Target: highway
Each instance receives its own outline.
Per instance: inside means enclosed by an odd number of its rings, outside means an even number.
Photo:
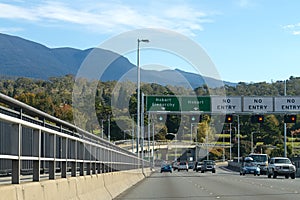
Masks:
[[[300,199],[300,179],[286,179],[282,177],[268,179],[266,175],[256,176],[249,174],[240,177],[239,173],[225,170],[223,168],[217,167],[217,171],[214,175],[210,172],[201,173],[192,171],[187,172],[159,173],[159,169],[149,177],[120,195],[115,199],[122,200],[168,200],[179,200],[183,199],[208,200],[217,199],[240,200],[277,200],[281,199],[290,200],[296,200]]]

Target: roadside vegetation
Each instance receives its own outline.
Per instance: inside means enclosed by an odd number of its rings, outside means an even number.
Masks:
[[[40,80],[25,78],[19,78],[15,79],[7,78],[0,79],[0,89],[1,93],[12,97],[43,111],[63,120],[73,123],[72,93],[74,81],[74,76],[70,75],[62,77],[54,77],[47,80]],[[88,116],[82,116],[84,122],[84,129],[95,134],[101,135],[101,121],[105,127],[102,129],[107,136],[108,120],[110,116],[111,140],[131,139],[131,134],[122,132],[115,122],[116,120],[112,114],[111,102],[118,102],[113,104],[120,113],[129,113],[135,117],[136,109],[136,93],[132,94],[132,91],[136,91],[136,84],[131,82],[118,83],[114,81],[106,82],[98,81],[95,99],[95,108],[99,123],[91,123]],[[255,148],[255,152],[265,152],[272,156],[282,155],[283,149],[283,116],[279,115],[267,114],[263,124],[254,124],[250,122],[250,116],[246,115],[240,116],[241,149],[241,155],[245,155],[251,151],[251,132],[255,132],[253,139],[253,143]],[[227,96],[284,96],[284,81],[278,81],[270,83],[263,82],[259,83],[245,83],[241,82],[234,86],[225,86],[225,88],[210,88],[217,93],[221,89],[225,89]],[[193,91],[183,87],[163,86],[154,83],[150,84],[142,84],[141,90],[146,95],[172,95],[176,94],[187,95],[195,93],[200,96],[209,96],[209,91],[206,85],[197,88]],[[182,130],[178,130],[177,125],[181,116],[175,115],[168,115],[165,123],[156,123],[154,128],[158,131],[155,135],[155,139],[160,140],[165,140],[166,133],[178,133],[178,140],[189,140],[190,134],[190,124],[187,122]],[[197,126],[193,140],[195,142],[204,142],[207,133],[210,138],[215,138],[218,143],[225,144],[229,144],[230,138],[228,124],[224,124],[224,128],[222,133],[216,133],[208,127],[210,116],[205,116],[201,122]],[[300,154],[300,136],[298,136],[300,128],[299,120],[294,124],[287,124],[288,148],[288,155],[292,156]],[[287,95],[292,96],[300,96],[300,77],[290,77],[287,81]],[[232,131],[231,138],[234,145],[232,149],[233,156],[236,156],[237,148],[237,136],[236,132],[237,122],[235,118],[232,124]],[[117,120],[123,120],[124,124],[131,130],[131,119],[127,117]],[[218,158],[222,156],[219,148],[213,149],[210,152]],[[85,90],[88,90],[90,82],[86,80],[82,80]],[[112,95],[116,86],[118,87],[118,96]],[[227,158],[229,151],[227,147],[226,153]],[[124,104],[130,102],[129,106]],[[89,102],[83,102],[84,105]],[[147,125],[147,118],[145,122]]]

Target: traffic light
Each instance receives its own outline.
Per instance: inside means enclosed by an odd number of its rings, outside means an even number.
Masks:
[[[233,115],[226,115],[225,118],[225,122],[228,123],[232,123],[233,121]]]
[[[158,122],[162,122],[166,121],[166,115],[164,114],[158,114],[157,116],[157,120]]]
[[[196,123],[201,121],[201,115],[190,115],[190,122],[192,123]]]
[[[252,115],[251,118],[251,122],[254,123],[263,123],[264,121],[264,116],[262,115]]]
[[[297,116],[295,115],[285,115],[284,118],[284,123],[296,123]]]

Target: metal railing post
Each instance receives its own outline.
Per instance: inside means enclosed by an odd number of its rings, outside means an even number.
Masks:
[[[12,128],[11,137],[12,144],[11,145],[11,151],[12,155],[15,155],[19,158],[17,159],[13,159],[12,162],[12,184],[19,184],[20,182],[21,163],[21,159],[20,161],[21,155],[21,142],[22,132],[22,128],[20,124],[13,124]]]

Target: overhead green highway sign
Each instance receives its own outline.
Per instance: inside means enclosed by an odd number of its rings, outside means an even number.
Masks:
[[[148,96],[146,97],[146,101],[147,107],[146,105],[147,111],[153,112],[154,111],[163,111],[161,112],[167,111],[171,111],[176,112],[180,111],[180,104],[179,99],[175,96]]]
[[[162,112],[168,111],[173,112],[210,112],[211,110],[211,102],[210,97],[184,96],[147,96],[146,102],[147,106],[146,107],[148,112],[157,112],[161,111]]]
[[[203,96],[205,97],[195,96],[182,96],[181,99],[181,111],[189,111],[187,112],[195,111],[206,112],[210,112],[211,110],[211,98],[209,97]]]
[[[256,114],[263,113],[261,114],[270,113],[293,113],[295,114],[300,112],[300,96],[277,96],[279,97],[253,96],[249,97],[245,96],[190,96],[165,96],[162,95],[158,96],[146,96],[146,112],[170,112],[179,113],[177,112],[190,113],[195,112],[216,114],[225,113],[229,114],[232,113],[239,114],[256,113]]]

